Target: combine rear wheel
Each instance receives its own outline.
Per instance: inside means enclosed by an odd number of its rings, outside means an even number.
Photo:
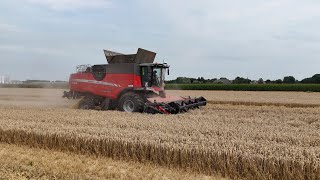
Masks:
[[[85,98],[81,100],[79,104],[79,109],[86,109],[84,110],[94,109],[95,107],[93,100],[92,100],[88,98]]]
[[[131,112],[143,112],[144,106],[144,101],[142,97],[139,94],[131,92],[128,92],[121,96],[121,97],[119,101],[118,107],[120,111]]]

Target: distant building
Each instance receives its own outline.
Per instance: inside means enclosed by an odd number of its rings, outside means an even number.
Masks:
[[[10,84],[23,84],[23,81],[17,80],[12,80],[11,79]]]
[[[10,83],[10,79],[9,76],[0,75],[0,84],[9,84]]]
[[[23,84],[46,84],[51,82],[48,80],[27,80],[23,82],[25,83]]]
[[[216,80],[212,83],[217,84],[231,84],[232,82],[232,81],[226,78],[221,78]]]

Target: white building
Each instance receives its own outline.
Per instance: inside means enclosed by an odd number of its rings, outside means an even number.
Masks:
[[[0,84],[4,84],[4,76],[0,76]]]
[[[0,84],[9,84],[10,83],[10,79],[9,76],[0,75]]]
[[[23,82],[19,80],[10,80],[10,84],[23,84]]]

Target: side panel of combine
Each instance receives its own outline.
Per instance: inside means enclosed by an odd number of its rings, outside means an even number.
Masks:
[[[116,99],[121,92],[125,89],[129,87],[130,88],[141,88],[141,80],[139,67],[133,64],[110,64],[105,66],[105,71],[104,69],[105,74],[98,72],[94,69],[90,71],[86,72],[72,74],[69,81],[70,85],[70,90],[73,91],[89,93],[100,96],[112,99]],[[104,66],[103,64],[99,66]]]

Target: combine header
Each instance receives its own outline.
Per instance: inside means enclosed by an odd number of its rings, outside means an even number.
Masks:
[[[164,89],[164,83],[166,72],[169,76],[169,65],[165,63],[154,63],[156,53],[139,48],[137,54],[131,54],[127,55],[106,50],[104,51],[108,64],[96,65],[83,65],[77,66],[77,72],[70,75],[69,83],[70,89],[69,93],[65,91],[63,97],[70,99],[75,99],[82,98],[79,104],[79,109],[97,109],[108,110],[115,109],[128,112],[144,112],[154,114],[175,114],[188,111],[190,109],[194,109],[206,105],[206,99],[202,97],[195,98],[172,96],[167,96]]]

